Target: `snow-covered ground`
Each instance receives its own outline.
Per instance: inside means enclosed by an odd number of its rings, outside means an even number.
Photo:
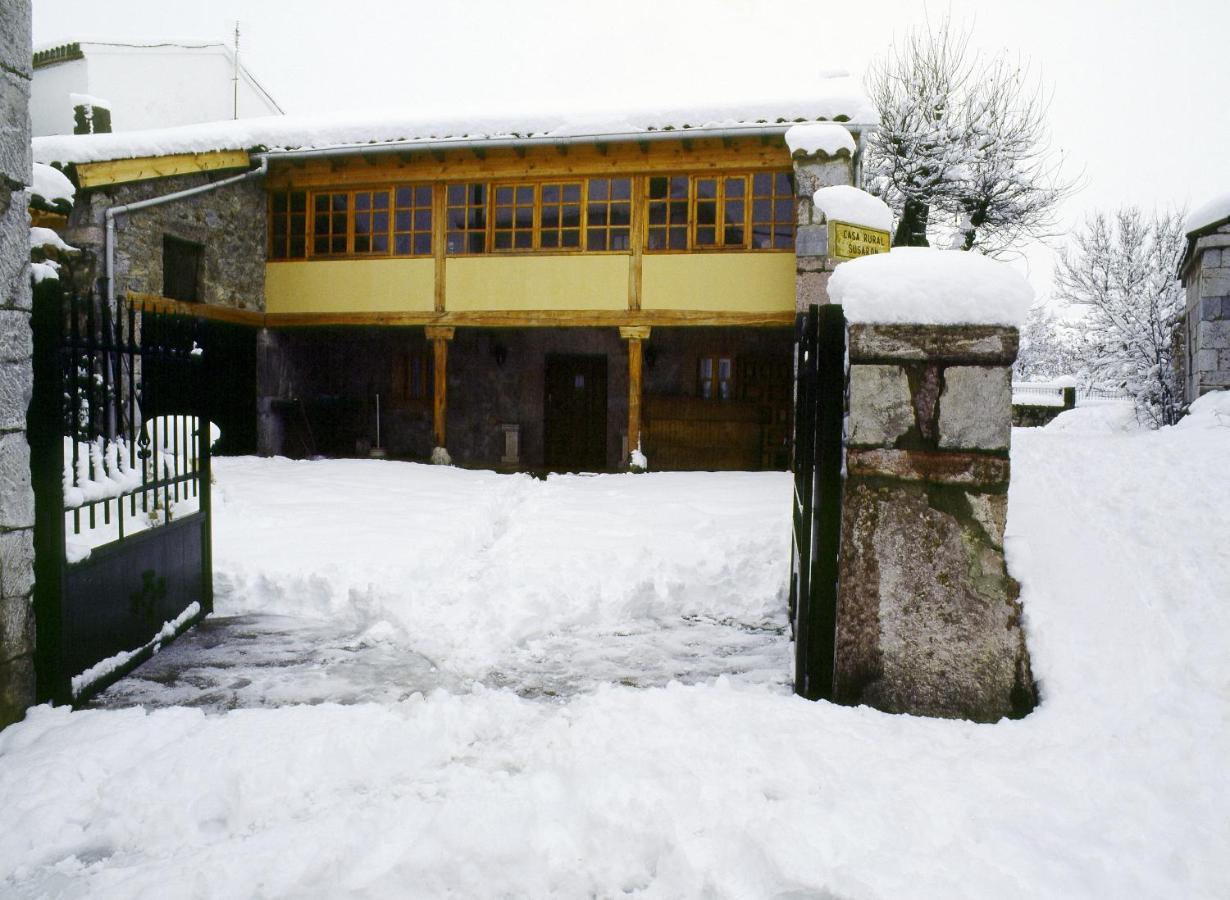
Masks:
[[[1072,410],[1047,429],[1015,431],[1007,551],[1023,590],[1030,646],[1044,701],[1026,720],[989,725],[922,719],[802,701],[789,695],[783,588],[788,558],[788,476],[777,474],[678,474],[532,479],[384,462],[217,461],[218,622],[161,655],[182,654],[158,679],[130,679],[99,708],[75,713],[42,708],[0,735],[0,895],[23,897],[645,896],[650,897],[1222,897],[1230,895],[1230,652],[1230,478],[1230,404],[1156,433],[1136,432],[1104,405]],[[189,705],[117,708],[133,700]]]

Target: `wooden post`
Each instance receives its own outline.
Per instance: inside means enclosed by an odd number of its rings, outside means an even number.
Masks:
[[[621,337],[628,341],[628,358],[629,362],[628,385],[628,444],[629,454],[641,449],[641,409],[642,387],[642,341],[649,338],[651,330],[649,326],[624,326],[619,328]]]
[[[454,338],[455,328],[444,326],[425,326],[425,336],[433,343],[433,434],[434,446],[438,448],[446,448],[447,388],[447,352],[448,342]]]

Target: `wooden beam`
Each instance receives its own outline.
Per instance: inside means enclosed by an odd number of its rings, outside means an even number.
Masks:
[[[191,153],[77,164],[76,169],[79,189],[87,189],[107,185],[234,168],[246,168],[251,164],[247,151],[219,151],[206,153]]]
[[[432,233],[432,241],[434,261],[434,308],[437,313],[445,312],[446,290],[446,275],[447,269],[445,252],[446,248],[446,186],[436,182],[433,186]]]
[[[470,150],[474,157],[480,160],[485,160],[487,153],[486,148],[478,146],[471,146]]]
[[[642,338],[628,336],[628,448],[630,454],[641,449],[641,411],[642,389]],[[621,336],[625,330],[621,328]]]
[[[444,312],[266,313],[263,324],[269,327],[346,326],[395,326],[412,327],[435,326],[460,327],[608,327],[633,326],[684,327],[688,326],[775,327],[793,326],[795,319],[795,312],[730,312],[675,310],[632,311],[622,310],[500,310],[467,312]]]
[[[455,333],[455,327],[451,326],[429,325],[425,327],[425,336],[428,340],[437,341],[443,341],[447,342],[453,340]]]
[[[265,323],[265,314],[259,311],[232,308],[200,303],[191,303],[169,299],[159,295],[134,292],[127,292],[125,298],[129,305],[138,308],[144,306],[155,311],[182,315],[209,320],[264,327]]]
[[[634,326],[620,326],[619,331],[621,338],[627,340],[646,340],[651,336],[652,326],[644,325],[636,325]]]
[[[605,153],[595,145],[570,145],[568,155],[561,155],[552,144],[523,147],[524,157],[512,148],[490,148],[482,159],[467,150],[435,150],[417,153],[413,161],[405,164],[393,153],[383,166],[370,166],[355,156],[337,157],[345,162],[336,168],[319,159],[309,160],[301,167],[272,158],[268,184],[271,189],[368,187],[384,181],[402,183],[419,182],[571,177],[714,171],[752,171],[762,169],[790,169],[789,151],[780,143],[739,142],[737,146],[727,148],[719,138],[688,138],[693,150],[685,151],[682,140],[627,142],[604,142]]]
[[[647,197],[645,176],[633,176],[631,185],[633,202],[631,206],[630,241],[632,254],[630,259],[628,308],[631,312],[641,310],[643,288],[643,248],[645,229],[645,217],[647,205],[643,198]]]
[[[449,333],[448,338],[433,336],[429,327],[427,337],[433,341],[433,440],[435,448],[445,448],[447,436],[447,365],[448,343],[452,336],[452,329],[448,329]]]

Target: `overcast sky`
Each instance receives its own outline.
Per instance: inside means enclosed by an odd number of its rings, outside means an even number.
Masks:
[[[974,48],[1018,57],[1054,91],[1049,115],[1054,139],[1072,176],[1084,173],[1084,188],[1062,211],[1065,230],[1073,228],[1090,210],[1130,203],[1148,208],[1198,205],[1211,195],[1230,191],[1230,75],[1226,37],[1230,32],[1230,1],[1178,0],[1168,3],[1131,0],[1019,0],[1011,4],[954,0],[950,4],[889,0],[862,3],[784,0],[628,0],[600,3],[584,0],[478,0],[431,2],[216,0],[206,3],[157,0],[33,0],[35,45],[87,37],[133,38],[158,37],[229,39],[238,18],[244,62],[288,113],[401,106],[431,112],[509,111],[679,105],[693,102],[799,96],[825,72],[841,68],[859,74],[911,26],[950,11],[955,23],[972,25]],[[1050,254],[1034,249],[1027,260],[1031,281],[1044,292],[1050,280]]]

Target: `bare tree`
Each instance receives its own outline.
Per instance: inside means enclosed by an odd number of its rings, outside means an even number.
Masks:
[[[1173,424],[1178,418],[1179,399],[1172,357],[1173,336],[1184,306],[1184,290],[1175,276],[1184,250],[1183,214],[1178,211],[1147,216],[1135,207],[1124,207],[1110,217],[1099,211],[1073,237],[1073,246],[1062,252],[1055,272],[1056,296],[1085,310],[1080,352],[1091,377],[1104,385],[1125,388],[1135,397],[1139,418],[1155,426]]]
[[[1080,377],[1086,374],[1083,359],[1079,351],[1080,341],[1073,328],[1044,303],[1039,303],[1032,308],[1020,334],[1020,348],[1014,368],[1014,378],[1024,381],[1049,380],[1064,376]]]
[[[869,138],[866,163],[871,189],[882,196],[899,217],[894,245],[926,246],[930,234],[948,226],[955,230],[953,246],[994,255],[1018,245],[1025,239],[1050,235],[1058,206],[1077,186],[1061,176],[1061,157],[1051,149],[1046,121],[1048,97],[1026,70],[1004,57],[985,59],[969,52],[970,31],[954,33],[947,17],[936,29],[911,30],[903,47],[870,69],[867,86],[881,118],[880,129]]]
[[[872,67],[868,75],[868,90],[881,118],[878,129],[870,134],[865,165],[872,189],[894,209],[899,223],[894,238],[895,246],[927,246],[931,210],[950,194],[948,180],[962,161],[962,101],[971,72],[967,54],[969,34],[954,34],[945,18],[937,30],[910,30],[903,46]]]

